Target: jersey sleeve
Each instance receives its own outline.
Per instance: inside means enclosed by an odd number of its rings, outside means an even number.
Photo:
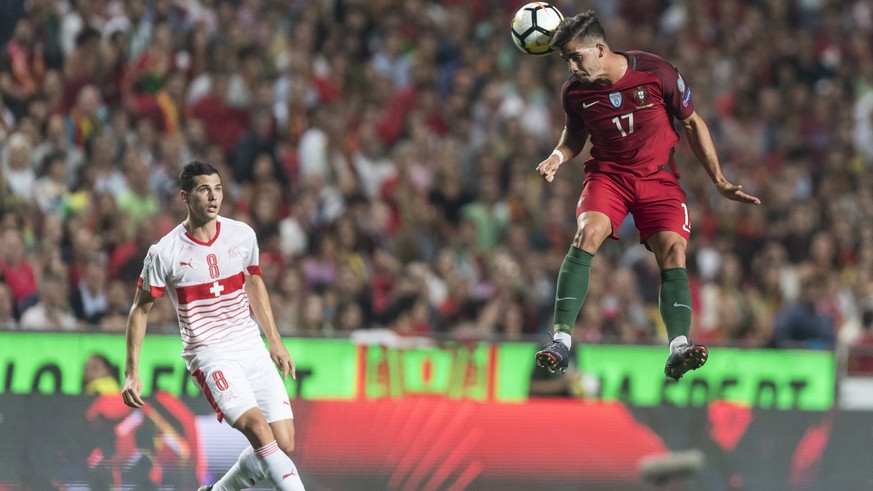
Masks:
[[[585,131],[585,124],[583,120],[572,103],[570,95],[570,88],[572,81],[568,81],[563,84],[561,95],[562,103],[565,114],[565,125],[568,133],[577,134],[581,133]]]
[[[249,254],[245,259],[245,266],[246,274],[251,275],[261,275],[262,273],[259,263],[259,248],[256,233],[250,227],[246,227],[249,244],[248,247]]]
[[[138,283],[138,288],[149,292],[152,297],[158,298],[164,296],[166,289],[166,278],[167,274],[166,267],[166,261],[162,260],[157,248],[157,244],[150,247],[143,263],[143,268]]]
[[[665,68],[659,71],[663,93],[663,99],[668,110],[676,119],[683,120],[689,117],[694,111],[692,100],[692,89],[675,67],[665,62]]]

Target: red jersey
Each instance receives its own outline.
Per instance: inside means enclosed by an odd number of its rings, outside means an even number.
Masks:
[[[680,140],[673,126],[673,118],[684,119],[692,114],[691,90],[674,66],[659,56],[641,51],[629,51],[623,54],[628,60],[628,69],[621,79],[610,86],[600,87],[585,86],[574,77],[567,81],[562,88],[562,101],[566,117],[566,128],[569,133],[589,132],[592,143],[591,158],[583,164],[585,172],[629,173],[643,177],[672,166],[672,147]]]

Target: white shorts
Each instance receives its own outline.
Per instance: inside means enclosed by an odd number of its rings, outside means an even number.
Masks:
[[[255,407],[259,408],[268,422],[294,418],[288,395],[280,374],[265,347],[261,345],[255,348],[236,351],[212,350],[201,350],[193,354],[183,356],[190,372],[204,393],[212,407],[216,412],[219,421],[226,420],[231,426],[247,411]]]

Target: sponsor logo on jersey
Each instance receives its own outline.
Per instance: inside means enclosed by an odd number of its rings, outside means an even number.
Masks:
[[[609,100],[613,107],[617,109],[621,107],[623,99],[622,96],[623,95],[619,92],[614,92],[609,94]]]

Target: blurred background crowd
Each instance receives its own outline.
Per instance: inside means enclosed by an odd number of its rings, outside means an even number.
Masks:
[[[281,332],[287,335],[341,335],[379,327],[401,335],[488,339],[540,339],[551,325],[555,276],[575,232],[574,207],[581,189],[581,157],[564,165],[553,184],[545,185],[533,169],[553,149],[564,121],[558,95],[568,72],[560,57],[523,55],[511,42],[508,26],[520,0],[0,0],[0,174],[0,324],[3,328],[122,332],[146,248],[186,217],[175,180],[184,162],[199,158],[219,168],[226,189],[222,215],[246,221],[258,232],[263,267]],[[663,56],[675,64],[693,89],[696,109],[709,123],[727,177],[764,201],[762,207],[744,206],[721,198],[682,140],[675,157],[688,196],[692,233],[688,260],[694,303],[693,341],[715,345],[824,348],[873,342],[873,1],[791,0],[555,1],[565,16],[596,8],[613,50],[643,49]],[[623,240],[605,245],[595,258],[589,294],[574,335],[584,342],[659,343],[665,337],[657,309],[658,269],[628,218],[619,233]],[[162,299],[150,318],[155,330],[178,332],[171,303]]]

